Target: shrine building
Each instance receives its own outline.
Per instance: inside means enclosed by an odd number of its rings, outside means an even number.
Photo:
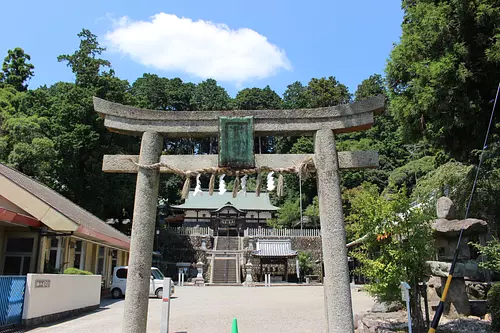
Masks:
[[[245,229],[252,228],[267,227],[267,220],[275,217],[275,215],[279,208],[271,204],[268,193],[262,193],[258,197],[254,191],[244,194],[240,194],[234,199],[231,190],[221,195],[215,192],[211,197],[207,190],[201,194],[194,195],[194,191],[190,191],[189,195],[183,204],[171,206],[174,211],[181,212],[185,215],[182,222],[182,226],[193,227],[197,226],[204,227],[210,227],[214,232],[214,236],[242,236]]]

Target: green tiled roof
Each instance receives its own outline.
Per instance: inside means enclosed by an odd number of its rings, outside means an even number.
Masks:
[[[279,208],[271,204],[268,193],[261,193],[259,198],[256,196],[255,192],[247,192],[246,196],[240,193],[236,198],[233,198],[231,190],[221,195],[216,191],[211,197],[206,190],[202,195],[199,194],[195,196],[193,195],[194,191],[190,191],[189,195],[184,204],[173,206],[171,207],[185,210],[189,209],[210,210],[215,210],[225,205],[229,202],[238,209],[246,211],[254,210],[265,211],[277,211]]]

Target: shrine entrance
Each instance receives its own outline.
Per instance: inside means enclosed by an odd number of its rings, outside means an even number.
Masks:
[[[219,177],[220,194],[226,192],[223,179],[225,175],[234,176],[233,197],[246,190],[247,177],[256,175],[256,193],[258,197],[261,189],[262,173],[266,174],[268,191],[275,191],[278,196],[283,195],[284,173],[294,173],[302,177],[316,173],[318,191],[324,271],[324,284],[326,331],[330,333],[339,332],[346,333],[354,331],[345,228],[340,182],[340,170],[346,169],[374,168],[378,166],[378,154],[374,151],[351,151],[337,152],[334,135],[368,129],[374,124],[374,115],[385,111],[385,96],[379,96],[349,104],[313,109],[285,110],[178,111],[174,112],[140,109],[107,101],[94,96],[94,108],[104,119],[104,125],[111,131],[127,135],[138,135],[142,137],[140,155],[105,155],[103,159],[103,171],[118,173],[137,173],[137,179],[132,226],[128,281],[124,309],[123,333],[146,332],[147,326],[149,278],[154,239],[160,172],[173,173],[186,178],[182,189],[183,199],[189,195],[192,178],[196,177],[196,191],[201,191],[200,174],[210,174],[209,195],[214,195],[215,177]],[[314,136],[314,154],[253,154],[254,138],[262,136],[303,136]],[[219,155],[162,155],[164,138],[203,138],[218,136]],[[241,224],[240,213],[234,210],[225,216],[216,214],[214,222],[220,232],[228,233],[241,232],[245,226]],[[278,186],[274,187],[274,174],[278,175]]]
[[[238,209],[228,202],[226,205],[212,212],[211,213],[211,217],[212,227],[214,231],[214,236],[243,236],[244,229],[246,229],[246,212],[242,211]]]

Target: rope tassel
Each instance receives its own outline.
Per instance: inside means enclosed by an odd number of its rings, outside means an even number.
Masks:
[[[240,182],[239,173],[237,172],[234,183],[233,190],[233,198],[236,198],[237,196],[240,184]]]
[[[209,195],[212,196],[214,191],[215,181],[215,173],[212,173],[210,178],[209,185]]]
[[[189,192],[191,185],[191,175],[190,173],[186,175],[186,180],[185,180],[181,195],[182,200],[183,199],[185,199],[189,196]]]
[[[278,197],[282,197],[284,194],[284,179],[283,174],[280,173],[278,179],[277,191],[277,195]]]
[[[262,180],[262,174],[260,170],[260,169],[257,170],[256,186],[256,190],[255,190],[257,198],[258,197],[260,197],[261,188]]]

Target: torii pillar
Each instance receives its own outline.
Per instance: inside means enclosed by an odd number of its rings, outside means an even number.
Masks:
[[[288,110],[214,111],[182,111],[176,112],[145,110],[110,102],[94,97],[94,108],[105,120],[104,125],[112,131],[130,135],[142,135],[141,156],[125,155],[105,155],[103,161],[103,171],[118,173],[138,173],[134,212],[129,269],[129,279],[126,294],[123,333],[146,333],[151,257],[153,247],[159,172],[171,172],[165,168],[153,170],[138,167],[135,163],[146,165],[162,162],[179,169],[187,170],[217,167],[218,155],[178,155],[160,156],[162,147],[162,134],[171,138],[216,136],[219,130],[218,121],[220,117],[253,117],[255,135],[313,135],[315,139],[315,154],[255,155],[255,167],[286,168],[300,163],[313,156],[317,177],[325,279],[324,284],[326,327],[327,333],[343,333],[354,332],[354,328],[344,223],[342,207],[339,170],[346,169],[373,168],[378,166],[378,154],[372,151],[336,152],[334,133],[350,132],[367,129],[373,125],[374,115],[385,110],[385,97],[379,96],[373,98],[351,104],[314,109]]]

